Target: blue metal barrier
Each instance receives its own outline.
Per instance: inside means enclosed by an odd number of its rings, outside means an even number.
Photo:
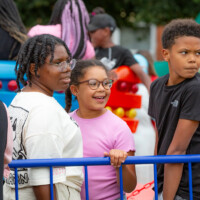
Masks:
[[[102,157],[98,158],[73,158],[51,159],[34,159],[20,160],[16,160],[12,161],[9,165],[10,168],[14,168],[15,170],[15,174],[17,174],[17,168],[26,167],[24,168],[39,167],[49,167],[50,169],[50,182],[51,196],[51,200],[53,200],[53,165],[54,167],[65,166],[84,166],[85,168],[85,183],[86,199],[89,200],[88,183],[88,179],[87,166],[102,165],[110,165],[110,158],[108,157]],[[189,186],[190,200],[193,200],[192,187],[192,172],[191,163],[200,162],[200,155],[195,154],[197,155],[179,155],[157,156],[129,156],[123,164],[123,165],[130,164],[154,164],[154,180],[155,196],[155,200],[158,200],[157,179],[157,164],[160,163],[188,163],[189,173]],[[120,167],[120,199],[123,200],[123,192],[122,171],[122,167]],[[16,200],[18,200],[18,176],[15,176],[15,184]]]

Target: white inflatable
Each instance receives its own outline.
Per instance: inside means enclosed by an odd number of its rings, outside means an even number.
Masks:
[[[137,94],[141,95],[142,97],[142,105],[140,109],[136,109],[137,113],[136,119],[140,120],[139,121],[139,122],[136,133],[133,134],[133,135],[135,142],[136,150],[135,155],[138,156],[154,155],[155,139],[155,130],[151,121],[151,119],[148,114],[149,96],[149,94],[147,88],[143,85],[145,84],[138,84],[138,90]],[[137,182],[140,184],[145,184],[154,180],[153,165],[147,164],[143,165],[136,165]],[[137,59],[139,58],[137,56],[136,59],[139,63],[141,66],[141,59]]]

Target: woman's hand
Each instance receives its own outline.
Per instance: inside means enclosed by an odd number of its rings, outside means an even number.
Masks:
[[[116,149],[111,149],[109,153],[105,152],[104,151],[104,156],[106,157],[110,157],[110,162],[112,166],[116,167],[120,167],[122,163],[124,163],[128,155],[127,152],[126,152],[122,150]]]

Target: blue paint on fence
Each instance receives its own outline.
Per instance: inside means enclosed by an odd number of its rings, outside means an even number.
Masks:
[[[43,167],[62,166],[84,166],[86,170],[88,168],[86,166],[105,165],[110,165],[110,158],[108,157],[101,157],[99,158],[72,158],[44,159],[38,159],[16,160],[12,161],[9,165],[10,168],[15,168],[15,173],[17,173],[17,168],[24,167],[28,168],[33,167]],[[154,164],[154,178],[155,196],[155,200],[159,199],[158,198],[157,181],[157,164],[160,163],[188,163],[189,171],[189,184],[190,200],[194,199],[193,198],[192,191],[192,172],[191,163],[198,162],[199,164],[200,160],[200,155],[195,154],[197,155],[182,155],[152,156],[129,156],[126,160],[122,165],[131,164]],[[120,184],[122,188],[120,186],[120,199],[123,199],[123,186],[122,167],[120,167]],[[17,185],[18,176],[15,176],[16,185],[15,189],[16,193],[16,200],[18,200],[18,183]],[[86,191],[88,191],[88,183],[87,170],[84,171],[86,171],[85,181],[86,183]],[[50,172],[50,181],[53,188],[53,176]],[[86,194],[87,198],[88,200],[89,198],[89,194]]]

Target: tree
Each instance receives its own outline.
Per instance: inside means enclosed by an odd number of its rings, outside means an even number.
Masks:
[[[151,1],[145,0],[138,0],[133,2],[135,2],[135,13],[137,13],[136,17],[136,21],[144,21],[148,23],[153,23],[159,25],[163,25],[176,18],[196,18],[200,10],[199,8],[200,0],[190,0],[192,1],[184,0],[149,0]]]
[[[86,6],[89,12],[94,8],[98,6],[103,7],[107,13],[111,14],[116,20],[119,27],[124,26],[130,26],[134,27],[135,24],[142,21],[148,23],[153,23],[159,25],[163,25],[167,23],[171,20],[175,18],[195,18],[200,11],[199,7],[200,3],[200,0],[146,0],[125,0],[121,1],[107,0],[84,0]],[[20,12],[23,21],[26,26],[30,27],[36,24],[47,24],[49,20],[52,10],[54,3],[55,5],[56,0],[15,0]]]
[[[15,1],[18,7],[22,20],[27,28],[34,26],[32,25],[41,24],[47,24],[51,15],[52,10],[53,6],[56,1],[56,0],[16,0]]]

